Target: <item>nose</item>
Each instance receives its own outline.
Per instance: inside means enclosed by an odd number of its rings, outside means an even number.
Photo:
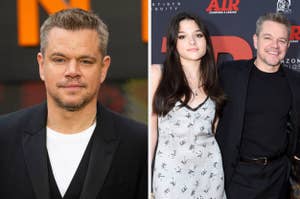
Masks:
[[[272,47],[277,48],[279,47],[279,40],[275,39],[273,39],[272,42]]]
[[[74,78],[75,77],[79,77],[81,73],[79,64],[78,64],[76,60],[70,60],[68,64],[66,66],[65,72],[65,76],[68,77]]]
[[[193,45],[194,43],[195,45],[195,40],[194,36],[191,36],[189,40],[189,43]]]

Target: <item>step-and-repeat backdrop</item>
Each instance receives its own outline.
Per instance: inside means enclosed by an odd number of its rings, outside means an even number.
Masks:
[[[291,44],[286,57],[284,60],[284,66],[300,71],[300,0],[250,0],[152,0],[151,6],[152,18],[152,64],[161,64],[164,59],[164,53],[166,49],[166,34],[169,23],[171,19],[176,13],[184,11],[193,13],[199,15],[204,21],[210,32],[213,43],[216,58],[218,63],[225,60],[238,59],[245,59],[252,58],[256,53],[253,47],[252,37],[255,32],[257,18],[267,12],[283,12],[290,20],[292,25],[290,39]]]

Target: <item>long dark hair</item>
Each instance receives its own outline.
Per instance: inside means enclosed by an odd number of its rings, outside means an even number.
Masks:
[[[200,69],[200,78],[203,85],[203,90],[216,104],[216,113],[219,115],[223,103],[225,99],[224,94],[219,85],[217,69],[215,62],[211,39],[208,30],[200,19],[195,15],[183,12],[176,15],[171,21],[167,35],[167,48],[166,57],[162,69],[162,77],[155,94],[154,93],[153,106],[153,112],[164,117],[175,105],[175,103],[184,97],[184,100],[181,106],[187,105],[192,96],[192,91],[189,85],[181,64],[180,57],[177,50],[177,41],[179,29],[179,25],[182,20],[193,20],[198,26],[204,35],[206,42],[206,54],[201,58]]]

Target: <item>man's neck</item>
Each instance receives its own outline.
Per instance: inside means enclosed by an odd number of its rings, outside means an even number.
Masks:
[[[48,103],[48,107],[47,126],[48,127],[52,129],[61,133],[67,134],[71,134],[80,132],[90,127],[96,120],[97,107],[96,103],[92,103],[87,105],[81,109],[77,111],[69,111],[62,108],[56,106],[52,106],[52,105]]]

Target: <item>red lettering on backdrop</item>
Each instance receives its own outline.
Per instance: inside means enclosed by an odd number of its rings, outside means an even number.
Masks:
[[[235,36],[211,36],[212,44],[213,42],[215,60],[216,59],[217,60],[219,54],[222,53],[226,53],[231,54],[234,60],[241,59],[248,59],[252,58],[252,50],[250,46],[247,41],[239,37]],[[162,53],[166,53],[166,49],[167,41],[166,37],[162,37],[162,44],[161,51]]]
[[[161,51],[162,53],[166,53],[167,47],[167,39],[168,38],[164,37],[162,39],[162,44]]]
[[[238,6],[240,2],[240,0],[236,0],[234,3],[233,0],[229,0],[229,2],[228,9],[231,10],[238,11],[239,10]]]
[[[248,59],[252,58],[253,54],[252,55],[252,50],[250,46],[247,41],[239,37],[235,36],[211,36],[212,43],[213,43],[214,50],[214,54],[216,61],[219,53],[227,53],[231,54],[234,60],[241,59]]]
[[[222,4],[221,2],[222,7],[220,7],[220,5],[218,1],[219,0],[211,0],[210,4],[209,5],[206,9],[207,12],[216,11],[237,11],[239,10],[238,6],[240,2],[240,0],[222,0]]]
[[[211,0],[210,4],[209,5],[206,9],[207,12],[214,11],[220,11],[220,6],[219,8],[218,0]]]
[[[300,38],[300,26],[291,26],[291,29],[290,40],[298,40],[299,42]]]
[[[227,9],[226,10],[227,0],[223,0],[222,3],[222,11],[226,11]]]

